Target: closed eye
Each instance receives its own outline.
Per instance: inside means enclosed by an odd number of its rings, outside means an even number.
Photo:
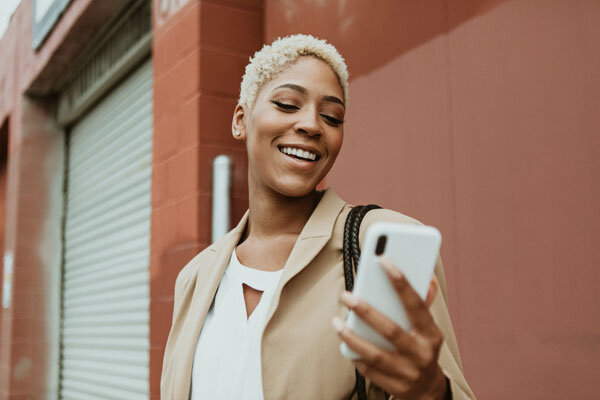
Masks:
[[[294,105],[283,103],[280,102],[275,100],[272,100],[271,102],[276,105],[276,106],[285,110],[297,110],[300,108]]]
[[[337,125],[341,125],[344,121],[338,119],[328,115],[324,114],[320,114],[321,116],[327,120],[330,124]]]
[[[275,100],[271,100],[271,102],[277,106],[279,108],[286,111],[291,111],[298,110],[301,108],[300,107],[290,104],[280,102]],[[330,125],[337,126],[343,124],[344,121],[331,116],[326,114],[320,114]]]

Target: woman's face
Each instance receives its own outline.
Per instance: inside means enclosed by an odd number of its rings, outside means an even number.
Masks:
[[[234,113],[233,128],[241,133],[240,138],[246,142],[249,165],[249,185],[254,185],[255,189],[268,189],[287,196],[297,197],[305,195],[313,191],[318,183],[323,179],[332,166],[341,148],[343,136],[343,123],[345,111],[343,91],[336,74],[328,64],[314,57],[305,56],[301,58],[271,80],[263,85],[256,99],[253,109],[249,111],[239,105]]]

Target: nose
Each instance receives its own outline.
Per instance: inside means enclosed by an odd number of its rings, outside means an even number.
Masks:
[[[321,134],[322,132],[319,122],[319,115],[316,109],[309,108],[298,114],[299,118],[294,127],[294,130],[298,133],[304,134],[310,136],[316,136]]]

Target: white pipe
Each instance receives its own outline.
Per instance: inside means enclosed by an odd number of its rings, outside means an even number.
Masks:
[[[225,155],[219,155],[214,159],[213,166],[213,188],[212,211],[212,241],[213,243],[224,235],[230,230],[231,184],[231,159]]]

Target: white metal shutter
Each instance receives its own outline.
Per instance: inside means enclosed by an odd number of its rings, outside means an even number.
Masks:
[[[149,292],[150,200],[152,153],[152,66],[149,60],[127,78],[73,127],[70,135],[67,180],[61,352],[61,373],[60,398],[76,400],[97,399],[133,400],[149,398]]]

